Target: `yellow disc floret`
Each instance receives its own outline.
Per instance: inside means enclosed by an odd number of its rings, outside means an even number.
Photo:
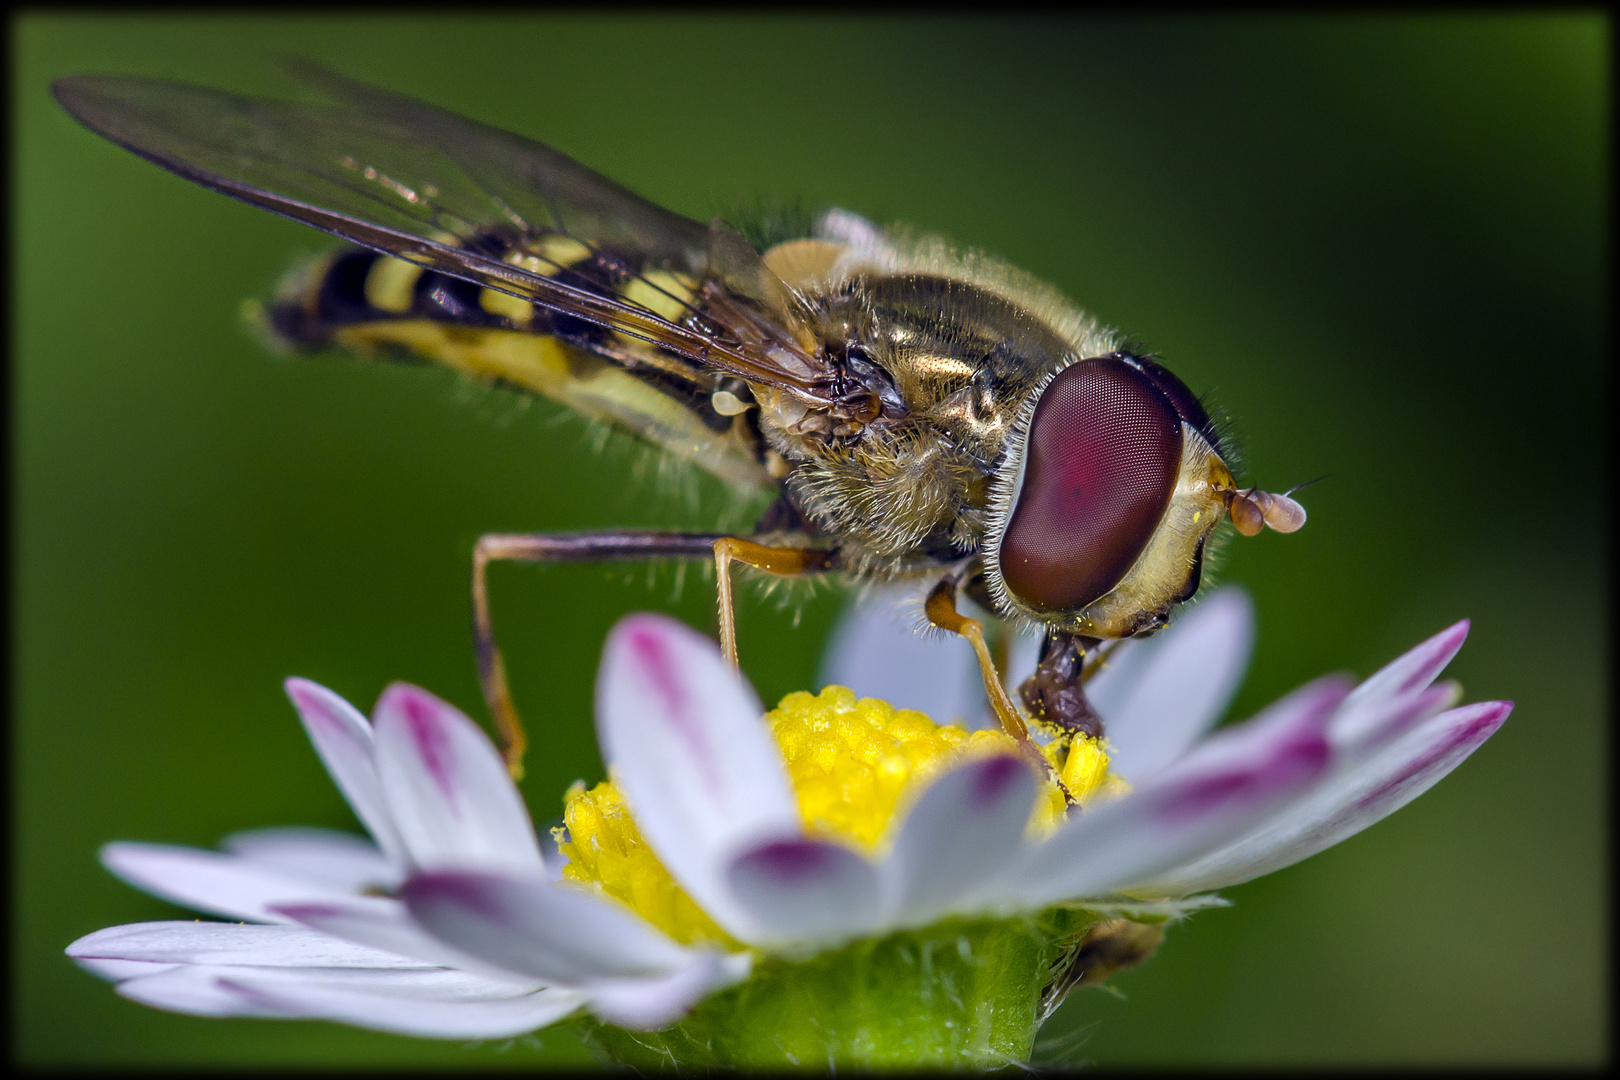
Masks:
[[[1016,741],[999,730],[969,732],[957,726],[936,724],[922,712],[895,708],[874,698],[859,699],[846,687],[829,686],[816,696],[803,691],[789,694],[763,720],[779,745],[807,833],[849,845],[869,855],[881,852],[890,841],[897,815],[934,775],[966,759],[1020,751]],[[645,843],[611,779],[588,789],[577,783],[565,796],[565,829],[555,829],[561,851],[568,859],[563,878],[616,898],[680,942],[735,944],[680,888]],[[1068,743],[1052,742],[1041,750],[1053,768],[1042,783],[1028,827],[1033,835],[1047,832],[1063,819],[1065,808],[1064,788],[1077,803],[1117,794],[1125,785],[1107,772],[1108,759],[1102,741],[1080,736]]]
[[[1016,743],[1000,730],[968,732],[953,725],[938,725],[920,711],[894,708],[874,698],[856,699],[852,691],[842,686],[828,686],[818,696],[803,692],[790,693],[764,719],[780,746],[807,830],[813,835],[848,842],[868,852],[883,845],[902,798],[922,789],[924,779],[963,759],[1019,751]],[[1032,819],[1037,828],[1046,826],[1062,812],[1063,798],[1055,786],[1048,782]]]
[[[689,896],[679,887],[642,838],[617,788],[610,779],[587,790],[582,782],[576,782],[565,795],[565,827],[552,830],[568,862],[563,869],[563,879],[587,885],[618,900],[681,943],[714,942],[732,944],[729,938]]]

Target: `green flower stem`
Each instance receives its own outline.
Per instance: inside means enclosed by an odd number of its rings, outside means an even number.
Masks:
[[[682,1022],[659,1032],[632,1032],[586,1019],[584,1031],[588,1044],[606,1060],[643,1071],[737,1067],[744,1068],[915,1067],[994,1068],[1027,1061],[1039,1023],[1040,995],[1055,966],[1097,916],[1089,912],[1055,909],[1039,915],[1000,920],[948,921],[921,930],[860,942],[803,960],[763,958],[747,981],[703,1001]]]

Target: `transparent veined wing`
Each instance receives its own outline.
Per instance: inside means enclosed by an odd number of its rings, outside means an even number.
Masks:
[[[657,206],[546,145],[312,66],[299,65],[299,77],[334,100],[329,103],[273,101],[170,81],[118,76],[69,76],[52,87],[62,107],[91,130],[186,179],[387,254],[641,338],[682,357],[822,405],[836,405],[835,377],[794,327],[774,324],[796,314],[770,302],[737,304],[734,283],[770,274],[745,242],[719,220],[706,226]],[[494,233],[517,242],[561,233],[592,247],[624,246],[647,260],[713,281],[716,304],[708,313],[676,323],[621,297],[581,288],[479,251],[478,238]]]

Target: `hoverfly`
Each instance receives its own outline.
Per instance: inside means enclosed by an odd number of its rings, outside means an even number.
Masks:
[[[837,572],[861,582],[928,581],[927,620],[972,642],[992,707],[1004,728],[1032,751],[1025,721],[999,678],[982,622],[958,612],[962,594],[1015,628],[1044,631],[1038,668],[1019,690],[1029,715],[1051,732],[1101,732],[1082,690],[1100,643],[1154,632],[1198,589],[1206,543],[1223,518],[1247,535],[1302,526],[1305,511],[1290,497],[1237,487],[1208,414],[1182,381],[1044,285],[996,260],[834,210],[759,247],[718,217],[707,225],[662,209],[543,144],[305,64],[299,75],[329,104],[280,103],[161,80],[79,75],[55,83],[57,101],[88,128],[183,178],[331,233],[350,243],[288,277],[262,317],[270,336],[294,350],[339,347],[370,356],[400,351],[557,401],[774,502],[748,535],[624,531],[582,534],[486,534],[476,542],[471,579],[479,681],[515,774],[526,744],[492,626],[485,576],[490,561],[715,560],[722,650],[736,664],[731,564],[789,577]]]

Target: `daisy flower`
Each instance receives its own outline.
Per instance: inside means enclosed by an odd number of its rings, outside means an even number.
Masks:
[[[119,994],[158,1008],[201,1015],[325,1018],[379,1030],[441,1038],[500,1038],[540,1029],[586,1006],[613,1023],[657,1027],[680,1015],[693,996],[745,974],[748,960],[681,948],[620,907],[569,889],[549,889],[531,917],[566,929],[561,953],[542,978],[525,972],[519,958],[496,966],[462,953],[425,931],[411,916],[400,894],[409,877],[451,867],[552,884],[561,865],[553,844],[549,859],[498,753],[478,726],[453,707],[417,687],[397,683],[383,692],[370,721],[337,694],[306,680],[289,679],[286,689],[322,761],[372,839],[318,829],[267,829],[227,837],[222,853],[139,843],[111,843],[101,852],[104,865],[129,883],[189,908],[246,922],[154,922],[108,928],[72,943],[67,953],[92,972],[115,980]]]
[[[421,689],[391,686],[370,722],[329,691],[294,679],[288,688],[316,747],[376,844],[309,832],[252,833],[227,842],[225,854],[117,843],[105,851],[109,867],[135,884],[194,907],[258,924],[155,923],[105,930],[74,943],[68,953],[136,1001],[204,1015],[312,1016],[434,1037],[499,1037],[579,1014],[587,1037],[607,1058],[634,1065],[1004,1064],[1026,1060],[1038,1025],[1070,987],[1099,981],[1153,952],[1166,920],[1213,901],[1208,892],[1295,862],[1388,815],[1456,766],[1506,719],[1506,702],[1455,707],[1456,687],[1434,681],[1467,634],[1461,623],[1413,649],[1358,686],[1334,676],[1306,685],[1244,723],[1210,730],[1246,661],[1251,615],[1239,594],[1215,595],[1151,644],[1132,645],[1094,686],[1109,736],[1048,744],[1049,770],[1037,770],[1005,734],[945,724],[839,686],[790,695],[768,714],[710,640],[658,615],[630,616],[611,632],[598,680],[596,722],[610,779],[570,790],[554,850],[544,851],[492,745],[467,718]]]

